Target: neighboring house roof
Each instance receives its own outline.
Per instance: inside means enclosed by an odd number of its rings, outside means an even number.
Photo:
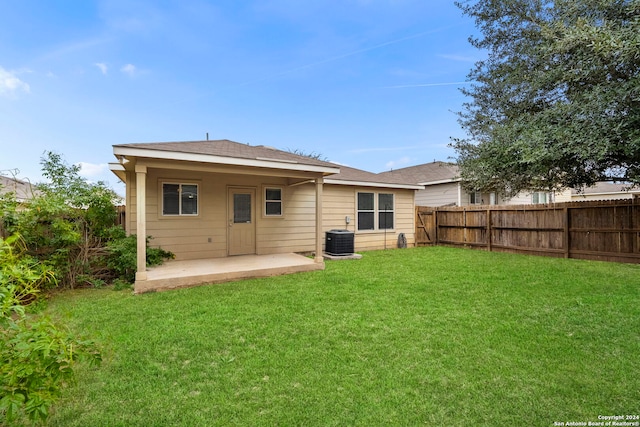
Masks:
[[[32,198],[36,191],[32,185],[28,182],[16,179],[3,176],[0,176],[0,194],[5,194],[10,192],[15,193],[16,199],[19,201],[24,201]]]
[[[383,172],[378,174],[380,177],[391,178],[422,185],[432,185],[459,181],[459,170],[456,164],[439,161],[434,162]]]
[[[114,155],[120,159],[123,164],[123,159],[129,156],[173,160],[178,160],[225,164],[311,171],[323,173],[326,177],[325,182],[342,185],[356,185],[395,188],[420,189],[424,187],[398,177],[386,177],[365,171],[343,166],[306,156],[292,153],[265,146],[253,146],[227,140],[212,140],[210,141],[193,141],[181,142],[139,143],[114,145]],[[112,171],[117,174],[125,169],[119,164],[111,164]]]
[[[630,188],[630,184],[615,183],[609,182],[597,182],[594,186],[590,187],[585,187],[583,190],[571,189],[571,194],[579,196],[582,195],[605,195],[610,194],[625,193],[632,194],[640,192],[640,188]]]

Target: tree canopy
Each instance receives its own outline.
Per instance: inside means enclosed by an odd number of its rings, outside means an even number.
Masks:
[[[487,58],[476,63],[468,75],[471,85],[461,91],[471,99],[459,113],[459,122],[467,134],[466,138],[453,139],[451,146],[456,150],[463,185],[469,189],[495,191],[509,196],[523,190],[555,190],[568,187],[582,188],[600,181],[620,181],[640,185],[640,0],[476,0],[456,3],[463,13],[475,19],[481,37],[469,38],[472,46],[487,52]]]

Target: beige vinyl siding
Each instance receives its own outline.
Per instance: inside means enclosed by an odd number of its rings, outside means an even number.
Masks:
[[[437,184],[428,186],[423,190],[416,191],[416,206],[430,206],[435,207],[449,205],[458,205],[458,183],[449,183],[445,184]],[[532,203],[532,194],[529,192],[522,192],[511,198],[503,198],[497,195],[495,199],[497,205],[523,205]],[[555,193],[553,197],[554,202],[565,202],[575,200],[575,196],[572,197],[570,189],[559,193]],[[461,189],[460,206],[470,206],[470,194],[464,190]],[[490,204],[491,197],[489,193],[482,193],[481,198],[484,204]],[[591,199],[588,197],[581,200],[586,200]]]
[[[533,196],[532,192],[521,192],[512,198],[504,201],[502,204],[509,205],[518,205],[533,204]],[[567,202],[572,200],[571,195],[571,190],[566,190],[562,192],[554,193],[550,198],[549,203],[555,202],[553,203]]]
[[[363,251],[397,247],[397,241],[399,233],[404,233],[409,247],[415,245],[415,216],[414,190],[409,190],[367,187],[357,187],[338,185],[325,185],[323,203],[323,228],[325,232],[334,229],[346,229],[354,232],[354,248],[356,252]],[[394,194],[394,214],[395,226],[393,230],[357,231],[356,226],[356,219],[357,215],[356,200],[358,192],[389,193]],[[346,225],[345,216],[350,216],[351,222]]]
[[[333,185],[325,185],[323,192],[323,224],[322,228],[325,232],[334,229],[345,229],[351,231],[355,231],[356,217],[356,198],[354,188],[349,186]],[[345,219],[346,215],[350,217],[350,224],[346,224]]]
[[[309,185],[288,188],[285,178],[246,176],[172,170],[161,170],[149,168],[146,182],[147,200],[147,235],[153,236],[149,245],[174,252],[176,259],[197,259],[227,257],[227,192],[229,187],[243,187],[256,188],[256,254],[303,252],[312,252],[315,246],[315,186]],[[197,216],[161,216],[161,182],[166,181],[175,182],[197,182],[199,186],[199,208]],[[263,217],[263,188],[265,186],[278,186],[283,188],[283,217]],[[136,233],[136,193],[135,174],[132,174],[129,210],[127,214],[127,224],[132,233]]]
[[[520,205],[531,204],[532,202],[532,194],[528,192],[522,192],[509,199],[505,199],[502,204],[505,205]]]
[[[424,190],[420,190],[416,192],[416,205],[421,206],[432,206],[457,205],[458,201],[458,183],[454,182],[454,183],[439,184],[426,186]],[[468,194],[467,196],[467,202],[468,200]]]
[[[151,236],[150,245],[174,252],[178,260],[227,257],[228,209],[227,193],[229,188],[238,187],[254,188],[256,195],[256,254],[291,253],[310,253],[314,251],[316,234],[315,223],[316,188],[314,183],[289,186],[286,178],[174,170],[149,168],[146,177],[146,190],[147,204],[146,219],[147,235]],[[385,248],[393,248],[397,247],[398,234],[405,233],[409,247],[414,245],[414,190],[362,187],[325,184],[323,188],[323,231],[334,229],[347,229],[355,231],[356,219],[356,195],[358,191],[394,194],[394,230],[356,231],[355,236],[355,250],[360,251]],[[198,216],[162,216],[161,182],[198,184]],[[136,234],[136,173],[127,173],[127,205],[126,228],[131,233]],[[264,190],[265,186],[282,188],[283,216],[264,216]],[[345,216],[351,217],[350,225],[345,223]],[[321,237],[324,241],[324,232]]]
[[[315,250],[315,184],[307,184],[289,187],[282,181],[283,195],[283,215],[279,217],[269,217],[263,216],[263,188],[260,189],[260,214],[257,221],[257,254],[285,253],[294,252],[311,252]],[[266,183],[272,186],[278,184],[272,178]]]
[[[199,172],[186,172],[175,170],[162,170],[149,168],[146,179],[146,227],[147,235],[151,236],[150,245],[154,247],[161,247],[166,250],[173,252],[178,260],[189,259],[225,257],[227,252],[226,239],[226,186],[218,179],[219,175],[207,174]],[[162,216],[162,210],[161,182],[181,183],[186,182],[198,184],[198,216]],[[129,215],[133,234],[136,227],[135,211]],[[132,199],[136,206],[136,184],[135,179],[132,183]]]
[[[567,202],[572,201],[572,193],[571,189],[567,189],[563,191],[558,193],[554,193],[554,200],[556,203]]]

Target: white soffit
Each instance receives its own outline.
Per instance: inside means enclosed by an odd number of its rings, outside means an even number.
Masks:
[[[329,174],[334,174],[339,173],[339,168],[311,165],[296,163],[286,160],[281,161],[277,159],[256,158],[256,159],[229,157],[202,154],[134,148],[128,147],[114,147],[114,154],[116,157],[123,156],[182,161],[229,165],[289,170],[312,172],[319,172]]]
[[[126,179],[125,173],[126,171],[123,165],[119,163],[109,163],[109,168],[118,178],[124,182]]]
[[[352,181],[333,179],[328,179],[324,178],[324,184],[344,185],[370,187],[394,188],[401,189],[421,190],[425,188],[421,185],[393,183],[383,183],[360,181]]]

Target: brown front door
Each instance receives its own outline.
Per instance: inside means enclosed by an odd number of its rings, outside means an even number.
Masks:
[[[233,255],[256,254],[255,221],[255,194],[256,192],[254,188],[229,188],[228,193],[228,254]]]

